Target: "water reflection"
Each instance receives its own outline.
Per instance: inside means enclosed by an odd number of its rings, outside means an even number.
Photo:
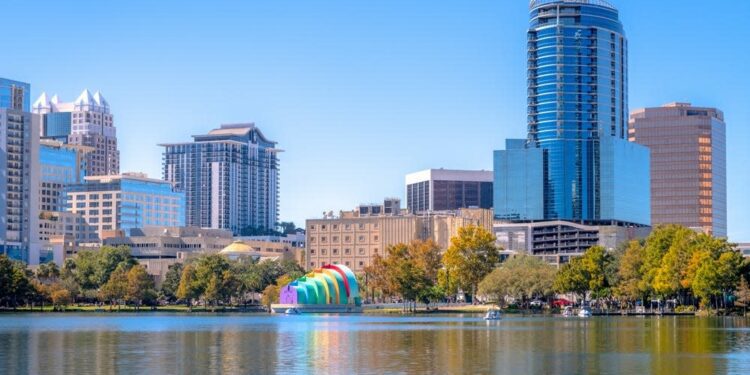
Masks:
[[[7,315],[0,315],[0,374],[101,373],[137,374],[150,373],[301,373],[533,373],[556,374],[585,373],[645,373],[664,374],[687,373],[750,373],[750,320],[742,318],[612,318],[574,319],[508,316],[502,321],[489,323],[473,316],[429,316],[412,318],[359,316],[159,315]]]

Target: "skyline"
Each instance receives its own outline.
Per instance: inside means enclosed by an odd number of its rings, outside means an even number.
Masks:
[[[190,4],[172,10],[167,3],[149,6],[153,11],[144,15],[113,3],[70,9],[51,2],[28,29],[34,31],[26,38],[9,39],[10,49],[19,48],[19,58],[9,61],[2,76],[32,84],[32,102],[44,91],[65,101],[74,99],[84,88],[102,91],[112,106],[120,142],[123,171],[144,171],[152,177],[161,177],[161,143],[184,142],[223,123],[254,122],[286,152],[281,155],[281,220],[292,220],[302,227],[304,219],[318,217],[322,211],[346,209],[387,196],[404,197],[404,175],[427,168],[492,169],[492,151],[503,147],[505,138],[522,138],[526,133],[526,40],[528,1],[503,4],[481,1],[459,4],[430,4],[429,9],[389,1],[382,4],[350,4],[333,0],[324,4],[250,4],[221,3],[209,11]],[[750,52],[731,50],[731,41],[749,34],[748,27],[740,29],[743,8],[750,11],[750,4],[740,3],[731,14],[716,6],[693,1],[667,1],[643,7],[646,1],[615,1],[630,41],[630,110],[678,101],[720,108],[726,115],[728,147],[729,239],[735,241],[750,241],[750,212],[742,212],[748,205],[741,188],[750,181],[743,164],[750,154],[742,141],[748,141],[750,116],[743,106],[749,95],[740,89],[750,83],[740,69]],[[203,71],[204,64],[218,64],[210,58],[257,58],[261,61],[247,69],[242,61],[230,61],[219,69]],[[31,5],[10,2],[11,11],[28,12],[44,2]],[[130,25],[143,26],[132,37],[114,42]],[[707,28],[699,30],[693,26],[695,14],[701,15]],[[251,40],[246,52],[238,47],[244,36]],[[190,19],[208,20],[191,31]],[[165,60],[147,62],[137,59],[156,55]],[[695,57],[690,67],[679,64],[689,56]],[[89,31],[83,41],[70,37],[80,35],[81,29]],[[175,49],[163,48],[170,40],[178,45]],[[249,15],[248,25],[233,23],[242,19]],[[67,21],[63,25],[52,23],[50,18]],[[53,38],[57,43],[44,44],[45,38]],[[121,74],[127,67],[136,70],[130,74]],[[207,99],[199,95],[214,91]],[[20,20],[8,20],[13,27]],[[73,51],[58,51],[69,46]]]

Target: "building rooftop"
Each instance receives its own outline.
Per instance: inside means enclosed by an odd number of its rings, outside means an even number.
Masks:
[[[582,4],[599,6],[608,8],[616,10],[615,6],[607,1],[601,0],[531,0],[529,7],[531,9],[541,6],[549,4],[561,3],[562,4],[566,3],[573,4]]]

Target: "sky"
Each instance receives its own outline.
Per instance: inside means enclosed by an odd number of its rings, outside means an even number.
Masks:
[[[319,217],[323,211],[350,210],[360,203],[379,202],[386,196],[404,197],[404,175],[427,168],[492,169],[492,150],[504,148],[504,139],[526,137],[526,31],[528,24],[528,0],[388,0],[366,1],[346,0],[144,1],[93,1],[3,0],[1,76],[31,83],[33,100],[43,91],[71,102],[83,89],[100,90],[110,104],[115,117],[123,171],[143,171],[154,177],[161,177],[161,143],[188,141],[224,123],[254,122],[281,150],[280,219],[302,226],[306,218]],[[611,0],[619,8],[629,41],[629,104],[632,109],[678,101],[723,109],[727,125],[729,240],[750,243],[750,195],[743,190],[750,185],[750,78],[749,74],[750,1],[718,2],[692,0]]]

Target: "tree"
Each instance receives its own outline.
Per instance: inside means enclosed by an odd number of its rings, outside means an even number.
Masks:
[[[100,288],[100,299],[103,301],[110,301],[110,311],[113,305],[117,305],[119,310],[121,303],[126,296],[128,291],[128,270],[125,264],[119,266],[110,274],[106,283]]]
[[[125,298],[135,304],[137,310],[139,310],[144,300],[153,293],[154,284],[153,280],[144,267],[140,265],[135,265],[127,272],[127,286]]]
[[[188,264],[183,269],[176,295],[179,299],[185,300],[190,311],[192,311],[192,301],[197,298],[199,298],[202,292],[200,285],[197,281],[196,271],[192,264]]]
[[[537,297],[544,297],[552,294],[556,273],[556,268],[548,264],[538,257],[527,255],[519,255],[510,258],[484,278],[479,285],[479,293],[484,295],[491,296],[499,303],[507,296],[511,296],[524,303],[529,299]]]
[[[204,293],[204,297],[207,302],[212,306],[212,311],[214,311],[217,302],[221,297],[221,286],[218,275],[212,275],[207,285]]]
[[[555,281],[553,286],[555,290],[561,293],[573,293],[582,297],[585,302],[586,292],[590,289],[585,267],[581,258],[577,257],[571,259],[569,263],[563,265],[560,269],[556,276]]]
[[[617,272],[618,278],[618,282],[614,293],[619,297],[628,301],[633,301],[646,298],[649,292],[649,288],[644,281],[644,246],[638,241],[630,241],[627,245],[625,251],[620,260]]]
[[[11,307],[14,309],[25,301],[32,297],[35,290],[31,282],[31,273],[23,262],[14,261],[4,255],[0,255],[0,304],[4,304],[7,307]]]
[[[500,259],[495,244],[496,239],[490,232],[478,226],[468,226],[459,228],[457,236],[451,238],[450,245],[443,257],[443,263],[446,270],[456,281],[459,287],[475,296],[479,282],[492,271]]]
[[[161,286],[161,291],[163,296],[169,301],[175,301],[177,298],[176,294],[179,286],[182,273],[184,267],[183,263],[176,263],[171,265],[170,265]]]
[[[55,310],[62,310],[64,311],[67,306],[72,303],[72,297],[69,291],[63,288],[54,290],[51,294],[51,299]]]
[[[39,265],[36,271],[35,275],[38,280],[44,283],[50,283],[55,281],[61,276],[61,272],[58,266],[54,262],[50,262]]]
[[[279,302],[280,296],[281,286],[286,285],[294,280],[288,275],[283,275],[273,282],[275,283],[269,285],[264,288],[262,297],[261,302],[270,309],[271,305]]]
[[[742,277],[739,285],[736,292],[737,303],[743,306],[744,315],[747,315],[747,308],[750,303],[750,287],[746,279]]]
[[[600,246],[593,246],[585,252],[581,259],[584,270],[584,274],[587,278],[588,284],[588,289],[596,299],[611,296],[610,288],[613,283],[607,271],[610,265],[614,260],[612,256],[607,250]]]

